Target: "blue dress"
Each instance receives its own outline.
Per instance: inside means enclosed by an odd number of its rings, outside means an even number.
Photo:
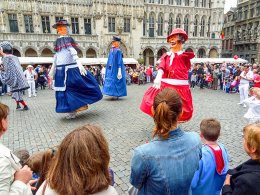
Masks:
[[[54,57],[54,62],[56,65],[54,80],[55,78],[54,85],[54,89],[56,92],[56,113],[64,113],[73,112],[80,108],[89,104],[92,104],[102,99],[103,95],[102,94],[99,86],[94,76],[88,71],[85,77],[80,74],[79,68],[77,64],[78,57],[77,52],[74,45],[68,43],[68,37],[62,37],[57,39],[62,43],[58,48],[57,52]],[[67,40],[60,41],[59,39],[65,39]]]
[[[106,67],[105,80],[103,88],[103,94],[110,96],[118,97],[127,96],[126,83],[126,77],[125,68],[123,62],[121,50],[118,48],[111,48],[110,51]],[[122,75],[122,79],[119,80],[117,77],[118,73],[118,68],[121,68]]]

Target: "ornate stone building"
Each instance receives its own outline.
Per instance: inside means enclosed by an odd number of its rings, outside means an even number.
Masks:
[[[236,15],[237,15],[234,34],[235,41],[234,42],[234,50],[233,54],[245,59],[252,63],[260,63],[260,1],[258,0],[238,0],[237,11]]]
[[[62,0],[1,0],[0,7],[0,40],[8,40],[12,42],[14,46],[16,55],[25,56],[53,56],[53,43],[57,37],[56,30],[50,27],[61,18],[67,19],[71,25],[71,34],[79,45],[80,50],[79,55],[83,57],[106,57],[111,45],[111,39],[113,35],[119,35],[122,39],[121,47],[124,57],[143,58],[146,64],[154,64],[156,61],[168,48],[166,41],[166,37],[173,28],[179,27],[184,28],[189,35],[189,41],[185,44],[184,49],[194,51],[197,57],[219,57],[221,50],[221,45],[220,32],[222,28],[223,20],[224,0]]]

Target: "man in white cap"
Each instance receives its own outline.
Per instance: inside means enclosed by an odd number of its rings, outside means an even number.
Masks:
[[[28,90],[28,95],[29,99],[32,95],[35,97],[36,97],[35,82],[37,79],[37,73],[33,70],[33,66],[32,65],[28,65],[26,70],[24,72],[25,78],[26,78],[30,88]]]

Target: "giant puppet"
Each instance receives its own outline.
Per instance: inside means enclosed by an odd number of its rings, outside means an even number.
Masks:
[[[51,69],[49,75],[54,78],[54,89],[56,92],[56,113],[68,113],[67,118],[75,118],[77,112],[85,110],[88,108],[88,105],[96,102],[102,99],[103,97],[98,84],[94,76],[89,72],[85,69],[81,63],[77,54],[77,46],[73,38],[68,35],[68,27],[69,25],[67,20],[61,19],[52,27],[56,29],[59,36],[55,42],[54,49],[56,53],[54,57],[54,61]]]
[[[18,57],[12,55],[13,51],[13,47],[11,43],[6,41],[0,43],[0,56],[2,56],[2,66],[0,62],[0,72],[2,84],[3,83],[9,86],[10,86],[12,97],[16,102],[16,109],[20,109],[21,108],[20,104],[24,105],[23,106],[23,110],[27,110],[29,109],[27,105],[23,99],[23,91],[29,88],[29,86],[26,80],[20,63]]]
[[[193,110],[192,98],[189,85],[188,78],[188,71],[191,66],[190,60],[195,57],[193,52],[182,52],[182,45],[189,39],[185,31],[179,28],[173,30],[171,34],[167,37],[167,41],[170,45],[171,51],[163,55],[160,60],[160,64],[158,72],[155,80],[154,81],[154,85],[147,90],[143,98],[140,108],[143,112],[147,114],[152,115],[152,110],[153,102],[154,98],[158,92],[165,88],[172,88],[176,90],[182,98],[183,104],[183,114],[179,117],[178,122],[184,122],[190,120],[192,116]]]
[[[125,69],[122,57],[122,53],[119,47],[120,45],[121,40],[119,37],[113,36],[112,43],[112,47],[110,50],[106,67],[105,78],[103,89],[103,94],[114,97],[118,98],[123,96],[127,96],[126,83],[126,76]]]

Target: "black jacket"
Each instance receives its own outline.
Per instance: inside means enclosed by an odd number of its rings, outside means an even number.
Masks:
[[[250,159],[236,168],[228,171],[228,174],[232,175],[231,178],[231,185],[225,185],[222,189],[222,195],[260,195],[260,163],[254,160]]]

